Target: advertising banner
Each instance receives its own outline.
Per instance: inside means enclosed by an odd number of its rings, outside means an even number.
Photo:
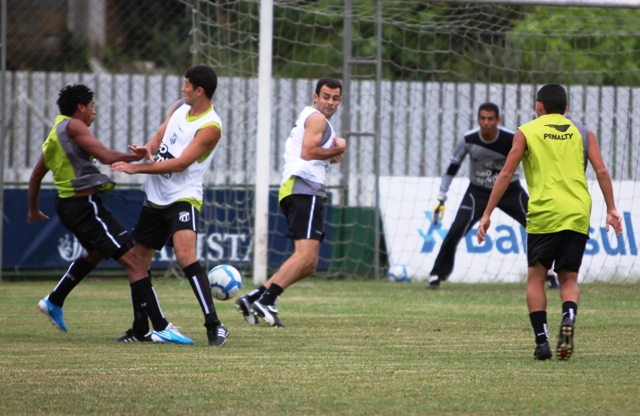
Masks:
[[[68,268],[71,263],[83,254],[83,249],[75,237],[58,220],[54,207],[56,191],[51,189],[42,189],[40,197],[40,209],[49,216],[49,220],[33,224],[26,224],[28,208],[27,189],[10,189],[5,191],[5,202],[3,240],[3,269],[25,269]],[[212,267],[221,264],[231,264],[241,270],[251,270],[253,261],[253,192],[244,188],[234,189],[206,190],[204,196],[205,204],[200,214],[197,241],[197,257],[203,266]],[[283,236],[287,228],[287,223],[278,206],[277,191],[272,191],[269,200],[269,234],[268,267],[275,270],[293,253],[293,242]],[[118,190],[100,196],[105,206],[124,227],[131,230],[135,224],[145,197],[141,190]],[[167,268],[173,260],[173,267],[178,267],[172,249],[166,246],[161,251],[157,252],[152,263],[152,268]],[[327,243],[321,245],[318,270],[329,270],[331,247]],[[99,268],[123,268],[116,261],[109,260],[101,264]],[[331,223],[332,208],[328,203],[323,211],[326,223]],[[327,226],[325,240],[331,242],[331,227]]]
[[[465,178],[455,178],[447,195],[445,215],[436,226],[432,221],[433,208],[437,205],[437,197],[441,178],[411,177],[380,177],[380,206],[390,265],[401,264],[405,266],[408,274],[413,280],[427,280],[443,240],[456,214],[462,198],[470,181]],[[612,229],[607,233],[605,229],[606,206],[597,181],[589,181],[589,188],[593,199],[590,235],[579,276],[579,281],[640,281],[640,269],[638,263],[638,243],[640,239],[640,187],[637,182],[629,181],[614,182],[614,192],[618,211],[623,217],[624,234],[617,239]],[[527,271],[526,248],[526,233],[523,227],[507,215],[496,209],[493,214],[491,227],[483,244],[479,245],[476,238],[477,223],[460,242],[457,249],[454,269],[448,281],[456,282],[519,282],[525,280]],[[522,179],[523,186],[526,190],[526,183]]]

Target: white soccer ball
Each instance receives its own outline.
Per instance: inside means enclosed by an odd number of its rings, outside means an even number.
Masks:
[[[242,287],[242,278],[237,269],[229,265],[220,265],[213,268],[208,274],[211,292],[214,298],[222,301],[230,299],[236,296]]]
[[[396,264],[391,266],[390,266],[387,273],[387,277],[388,281],[395,282],[408,282],[410,281],[405,264]]]

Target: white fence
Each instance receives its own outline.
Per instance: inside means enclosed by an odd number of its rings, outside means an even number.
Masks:
[[[28,182],[30,172],[40,153],[40,147],[58,113],[56,102],[58,90],[66,84],[83,83],[94,89],[97,114],[92,130],[108,147],[125,151],[128,144],[143,144],[153,135],[166,116],[168,109],[181,95],[182,76],[9,72],[7,87],[8,132],[5,153],[5,182],[23,185]],[[386,176],[439,176],[447,164],[454,146],[464,133],[476,126],[477,105],[491,100],[502,108],[502,126],[512,129],[534,117],[534,98],[537,86],[525,85],[400,82],[382,83],[382,121],[380,174]],[[606,163],[614,179],[639,181],[640,88],[617,87],[569,86],[569,116],[584,123],[596,133]],[[257,79],[229,78],[219,78],[213,105],[223,121],[223,137],[208,181],[213,184],[250,184],[254,183],[257,104]],[[284,143],[301,109],[311,103],[316,80],[274,79],[272,93],[273,111],[270,182],[279,184]],[[372,137],[349,138],[348,158],[349,172],[349,205],[372,206],[374,191],[374,145]],[[352,85],[352,131],[372,131],[374,124],[375,85],[373,81],[354,81]],[[335,186],[341,185],[342,173],[339,168],[333,168],[328,184]],[[140,176],[114,176],[119,183],[136,183]],[[331,121],[340,136],[342,130],[339,111]],[[593,171],[588,171],[588,178],[594,179]],[[467,174],[465,167],[458,176]]]

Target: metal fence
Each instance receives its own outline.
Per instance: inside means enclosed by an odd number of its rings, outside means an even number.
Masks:
[[[182,76],[176,75],[104,74],[17,71],[8,73],[8,131],[5,152],[5,182],[16,185],[26,184],[32,168],[40,154],[40,148],[58,112],[55,102],[60,88],[67,84],[84,83],[95,91],[97,116],[91,130],[108,147],[125,151],[128,144],[143,144],[155,133],[173,103],[181,97]],[[404,82],[382,82],[381,176],[440,176],[448,161],[456,142],[469,130],[476,127],[477,106],[486,100],[496,102],[502,108],[502,125],[511,129],[533,118],[535,86],[520,85]],[[568,86],[570,115],[590,127],[598,137],[604,158],[614,179],[623,180],[640,180],[640,147],[632,145],[640,133],[640,88]],[[255,175],[255,146],[257,107],[257,80],[253,78],[231,78],[221,77],[213,104],[223,121],[223,137],[208,180],[212,184],[253,184]],[[273,83],[274,99],[272,134],[270,183],[279,184],[284,143],[301,109],[310,103],[315,80],[275,79]],[[352,190],[349,205],[372,206],[373,140],[367,137],[354,137],[349,142],[349,186]],[[374,122],[373,100],[375,89],[374,81],[354,81],[352,96],[352,131],[370,130]],[[334,170],[330,178],[330,186],[340,186],[342,172]],[[116,178],[122,183],[137,183],[140,177],[124,175]],[[341,118],[337,116],[331,120],[340,135]],[[593,180],[593,171],[587,174]]]

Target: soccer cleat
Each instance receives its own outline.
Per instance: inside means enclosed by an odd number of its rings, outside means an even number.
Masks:
[[[251,309],[251,307],[247,295],[241,297],[235,302],[235,306],[238,311],[242,314],[245,320],[249,324],[254,325],[259,323],[258,318],[255,313]]]
[[[560,286],[557,279],[556,275],[552,274],[548,274],[546,277],[546,280],[549,288],[552,289],[560,289]]]
[[[439,289],[440,281],[439,277],[437,276],[432,276],[432,278],[429,282],[426,288],[428,290],[435,290]]]
[[[558,342],[556,352],[557,350],[557,356],[559,360],[568,360],[572,354],[573,348],[574,326],[574,322],[570,317],[566,317],[563,321],[560,328]]]
[[[64,322],[64,316],[63,311],[61,307],[55,305],[49,301],[47,296],[39,301],[38,306],[39,311],[48,317],[53,326],[62,332],[67,332],[67,328]]]
[[[207,329],[207,334],[209,346],[222,346],[226,342],[229,332],[225,326],[220,323],[220,324],[214,327]]]
[[[169,343],[187,345],[194,344],[194,341],[187,337],[186,337],[179,332],[177,327],[170,323],[165,329],[161,331],[156,331],[154,330],[151,334],[151,340],[155,343]]]
[[[114,342],[123,342],[127,343],[136,342],[152,342],[151,336],[151,332],[143,336],[135,334],[132,329],[128,329],[124,335],[118,338],[114,339]]]
[[[275,305],[262,305],[258,300],[251,305],[251,310],[258,316],[262,318],[272,326],[275,327],[285,327],[278,317],[278,311]]]
[[[552,351],[550,346],[548,342],[545,342],[541,344],[537,344],[537,345],[534,352],[534,360],[544,360],[551,359],[552,357]]]

